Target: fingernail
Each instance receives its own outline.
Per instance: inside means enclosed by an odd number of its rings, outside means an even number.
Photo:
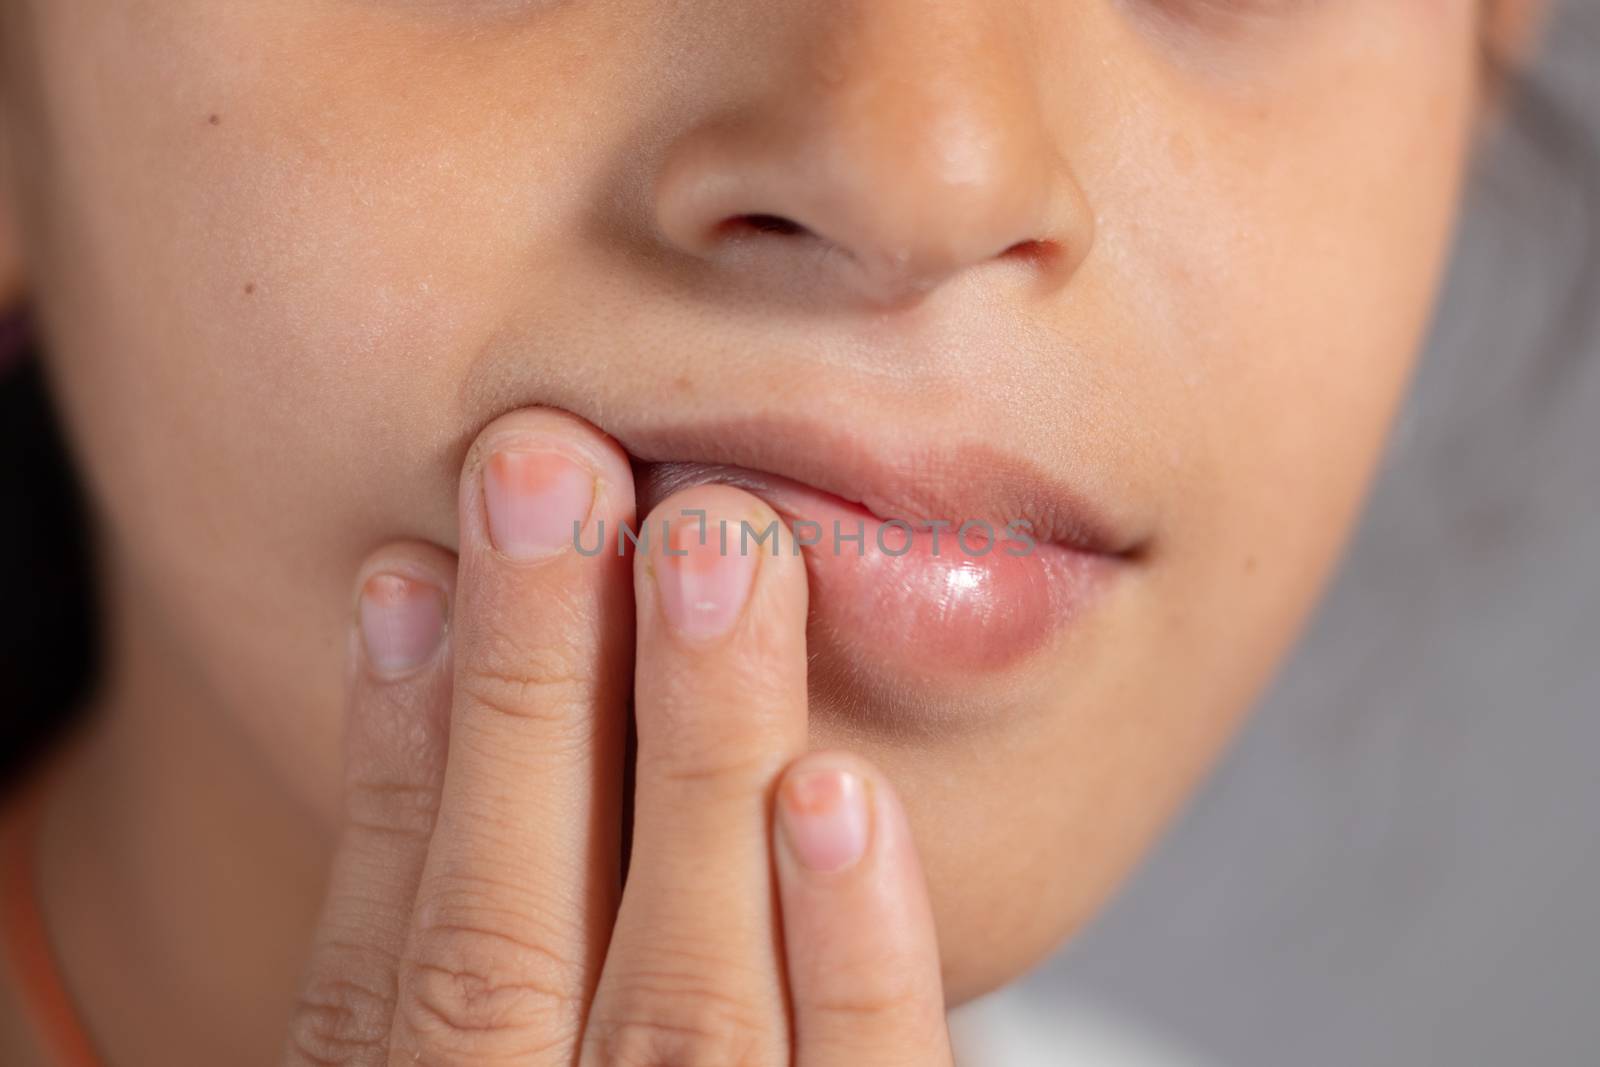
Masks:
[[[785,839],[803,867],[820,872],[838,871],[853,865],[864,853],[868,838],[868,812],[865,785],[860,777],[848,771],[830,769],[805,772],[789,777],[780,791],[779,812]]]
[[[371,575],[364,582],[360,598],[359,621],[368,659],[380,674],[394,674],[412,670],[431,657],[443,634],[445,619],[444,597],[441,591],[430,584],[399,575],[385,573]]]
[[[693,638],[712,638],[727,633],[740,616],[751,589],[759,549],[741,536],[741,523],[694,512],[666,522],[665,549],[655,562],[655,572],[662,608],[669,624],[680,633]]]
[[[551,555],[572,544],[592,509],[595,480],[590,472],[560,453],[548,451],[502,450],[494,453],[484,467],[484,493],[490,540],[499,551],[514,560],[527,561]]]

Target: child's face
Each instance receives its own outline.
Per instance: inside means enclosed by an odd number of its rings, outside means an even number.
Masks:
[[[128,639],[235,724],[301,798],[334,811],[342,656],[356,562],[379,542],[410,536],[455,547],[457,468],[478,427],[515,406],[551,405],[579,413],[646,460],[722,460],[901,505],[987,499],[985,467],[942,482],[947,454],[996,462],[1014,481],[993,481],[1031,507],[1042,477],[1089,503],[1132,554],[1095,564],[1105,581],[1065,589],[1074,609],[1049,623],[1026,583],[1002,604],[960,599],[946,627],[934,591],[820,583],[813,588],[813,730],[818,744],[846,744],[884,767],[905,794],[933,889],[952,997],[963,998],[1014,975],[1088,915],[1168,817],[1290,642],[1345,538],[1428,316],[1476,107],[1478,6],[1473,0],[883,0],[820,4],[622,0],[14,0],[5,7],[5,93],[29,281],[52,345],[52,368],[90,487],[106,517]],[[803,232],[718,226],[732,216],[790,218]],[[1056,243],[1041,257],[1004,249],[1028,240]]]

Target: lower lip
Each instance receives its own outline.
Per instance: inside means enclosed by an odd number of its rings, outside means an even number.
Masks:
[[[797,483],[775,480],[777,484],[747,485],[773,507],[796,535],[819,541],[803,549],[812,584],[811,639],[872,673],[910,671],[922,676],[950,676],[992,671],[1011,666],[1045,648],[1085,604],[1116,562],[1113,557],[1077,551],[1057,544],[1032,542],[1017,528],[996,527],[991,538],[975,523],[962,535],[959,526],[911,531],[903,524],[884,522],[861,507]]]

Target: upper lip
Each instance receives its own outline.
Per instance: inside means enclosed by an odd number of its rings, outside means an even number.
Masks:
[[[1096,555],[1129,556],[1143,548],[1143,538],[1112,518],[1105,507],[1051,476],[1031,460],[983,442],[909,444],[874,438],[864,429],[840,429],[808,420],[763,418],[713,423],[699,422],[608,431],[634,459],[645,466],[639,481],[641,515],[675,487],[669,463],[717,467],[736,483],[740,472],[770,475],[800,483],[860,506],[881,521],[900,520],[916,525],[946,521],[954,528],[969,520],[989,522],[998,532],[1018,521],[1033,539]]]

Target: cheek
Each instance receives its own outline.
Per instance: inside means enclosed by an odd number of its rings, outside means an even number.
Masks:
[[[872,752],[904,790],[933,887],[950,990],[957,999],[983,992],[1036,960],[1090,917],[1115,889],[1212,761],[1291,643],[1337,556],[1369,480],[1422,338],[1449,241],[1473,116],[1474,54],[1467,18],[1418,5],[1373,31],[1391,44],[1327,63],[1317,93],[1274,95],[1237,108],[1195,110],[1192,93],[1123,115],[1118,166],[1101,174],[1096,252],[1074,284],[1097,312],[1095,345],[1111,359],[1117,390],[1140,398],[1139,416],[1161,461],[1166,538],[1128,598],[1115,604],[1062,671],[1056,706],[964,747]]]
[[[1203,109],[1172,99],[1156,109],[1165,121],[1139,121],[1148,179],[1133,178],[1102,228],[1125,270],[1102,283],[1141,294],[1142,348],[1152,366],[1139,380],[1150,405],[1144,414],[1164,426],[1172,538],[1150,563],[1162,604],[1151,611],[1176,674],[1205,675],[1217,708],[1246,703],[1292,638],[1339,554],[1374,468],[1425,331],[1450,239],[1472,124],[1477,54],[1468,6],[1410,5],[1369,6],[1360,19],[1327,17],[1329,32],[1294,57],[1296,74],[1251,90],[1217,90]]]
[[[579,81],[607,74],[557,50],[442,42],[439,22],[403,21],[381,5],[147,3],[64,0],[45,16],[44,36],[59,50],[86,49],[106,59],[98,65],[49,60],[51,125],[68,133],[51,154],[60,180],[50,199],[48,247],[62,250],[45,290],[53,294],[61,344],[97,452],[134,482],[144,503],[172,508],[211,499],[213,518],[246,543],[327,543],[329,527],[350,531],[349,551],[365,536],[421,536],[453,542],[453,495],[430,483],[408,497],[387,476],[438,459],[438,477],[453,481],[460,450],[462,338],[487,338],[515,293],[526,302],[529,276],[559,269],[554,242],[539,241],[543,219],[563,216],[585,170],[570,147],[582,134],[576,113],[548,103],[558,83],[577,99],[603,95]],[[159,435],[109,443],[137,425],[162,425]],[[552,39],[571,40],[582,28],[542,25]],[[499,116],[537,112],[540,120],[513,126]],[[323,551],[303,565],[346,566]],[[417,528],[394,529],[396,514],[408,515]],[[375,511],[388,523],[362,528]],[[528,260],[546,247],[551,262]]]
[[[179,646],[202,650],[209,703],[235,708],[298,788],[334,787],[337,719],[319,710],[338,706],[342,656],[349,583],[358,559],[384,538],[414,536],[453,544],[457,413],[446,346],[452,337],[471,336],[495,289],[495,265],[461,258],[494,242],[471,236],[504,220],[467,216],[446,190],[463,182],[490,187],[497,176],[449,146],[479,144],[487,134],[445,119],[464,112],[459,97],[395,92],[396,84],[448,83],[470,96],[471,80],[438,69],[402,31],[297,14],[335,5],[236,5],[53,0],[39,13],[45,110],[41,124],[38,265],[58,390],[92,495],[103,510],[149,610]],[[101,58],[96,63],[68,62],[80,49]],[[542,176],[522,174],[514,184],[536,188]],[[340,42],[364,40],[359,54]]]
[[[453,414],[443,351],[485,308],[489,291],[452,250],[475,247],[470,235],[494,221],[464,217],[448,186],[481,182],[427,109],[453,106],[430,95],[427,106],[392,90],[401,69],[426,86],[433,71],[400,31],[354,27],[345,20],[296,18],[294,6],[250,17],[212,4],[119,6],[116,14],[90,21],[111,64],[85,84],[59,86],[63,129],[107,131],[104,136],[65,147],[63,164],[77,180],[56,208],[87,260],[64,264],[64,273],[87,273],[92,290],[78,298],[92,312],[66,350],[95,354],[96,391],[138,398],[146,421],[156,412],[177,422],[133,457],[159,490],[189,496],[219,488],[228,469],[253,472],[232,485],[217,519],[298,539],[325,510],[357,512],[376,501],[376,458],[399,448],[434,445],[431,434]],[[340,45],[349,38],[369,42],[360,54]],[[472,130],[458,131],[461,143],[477,143]],[[168,56],[159,69],[140,57]],[[116,101],[141,100],[125,114]]]

